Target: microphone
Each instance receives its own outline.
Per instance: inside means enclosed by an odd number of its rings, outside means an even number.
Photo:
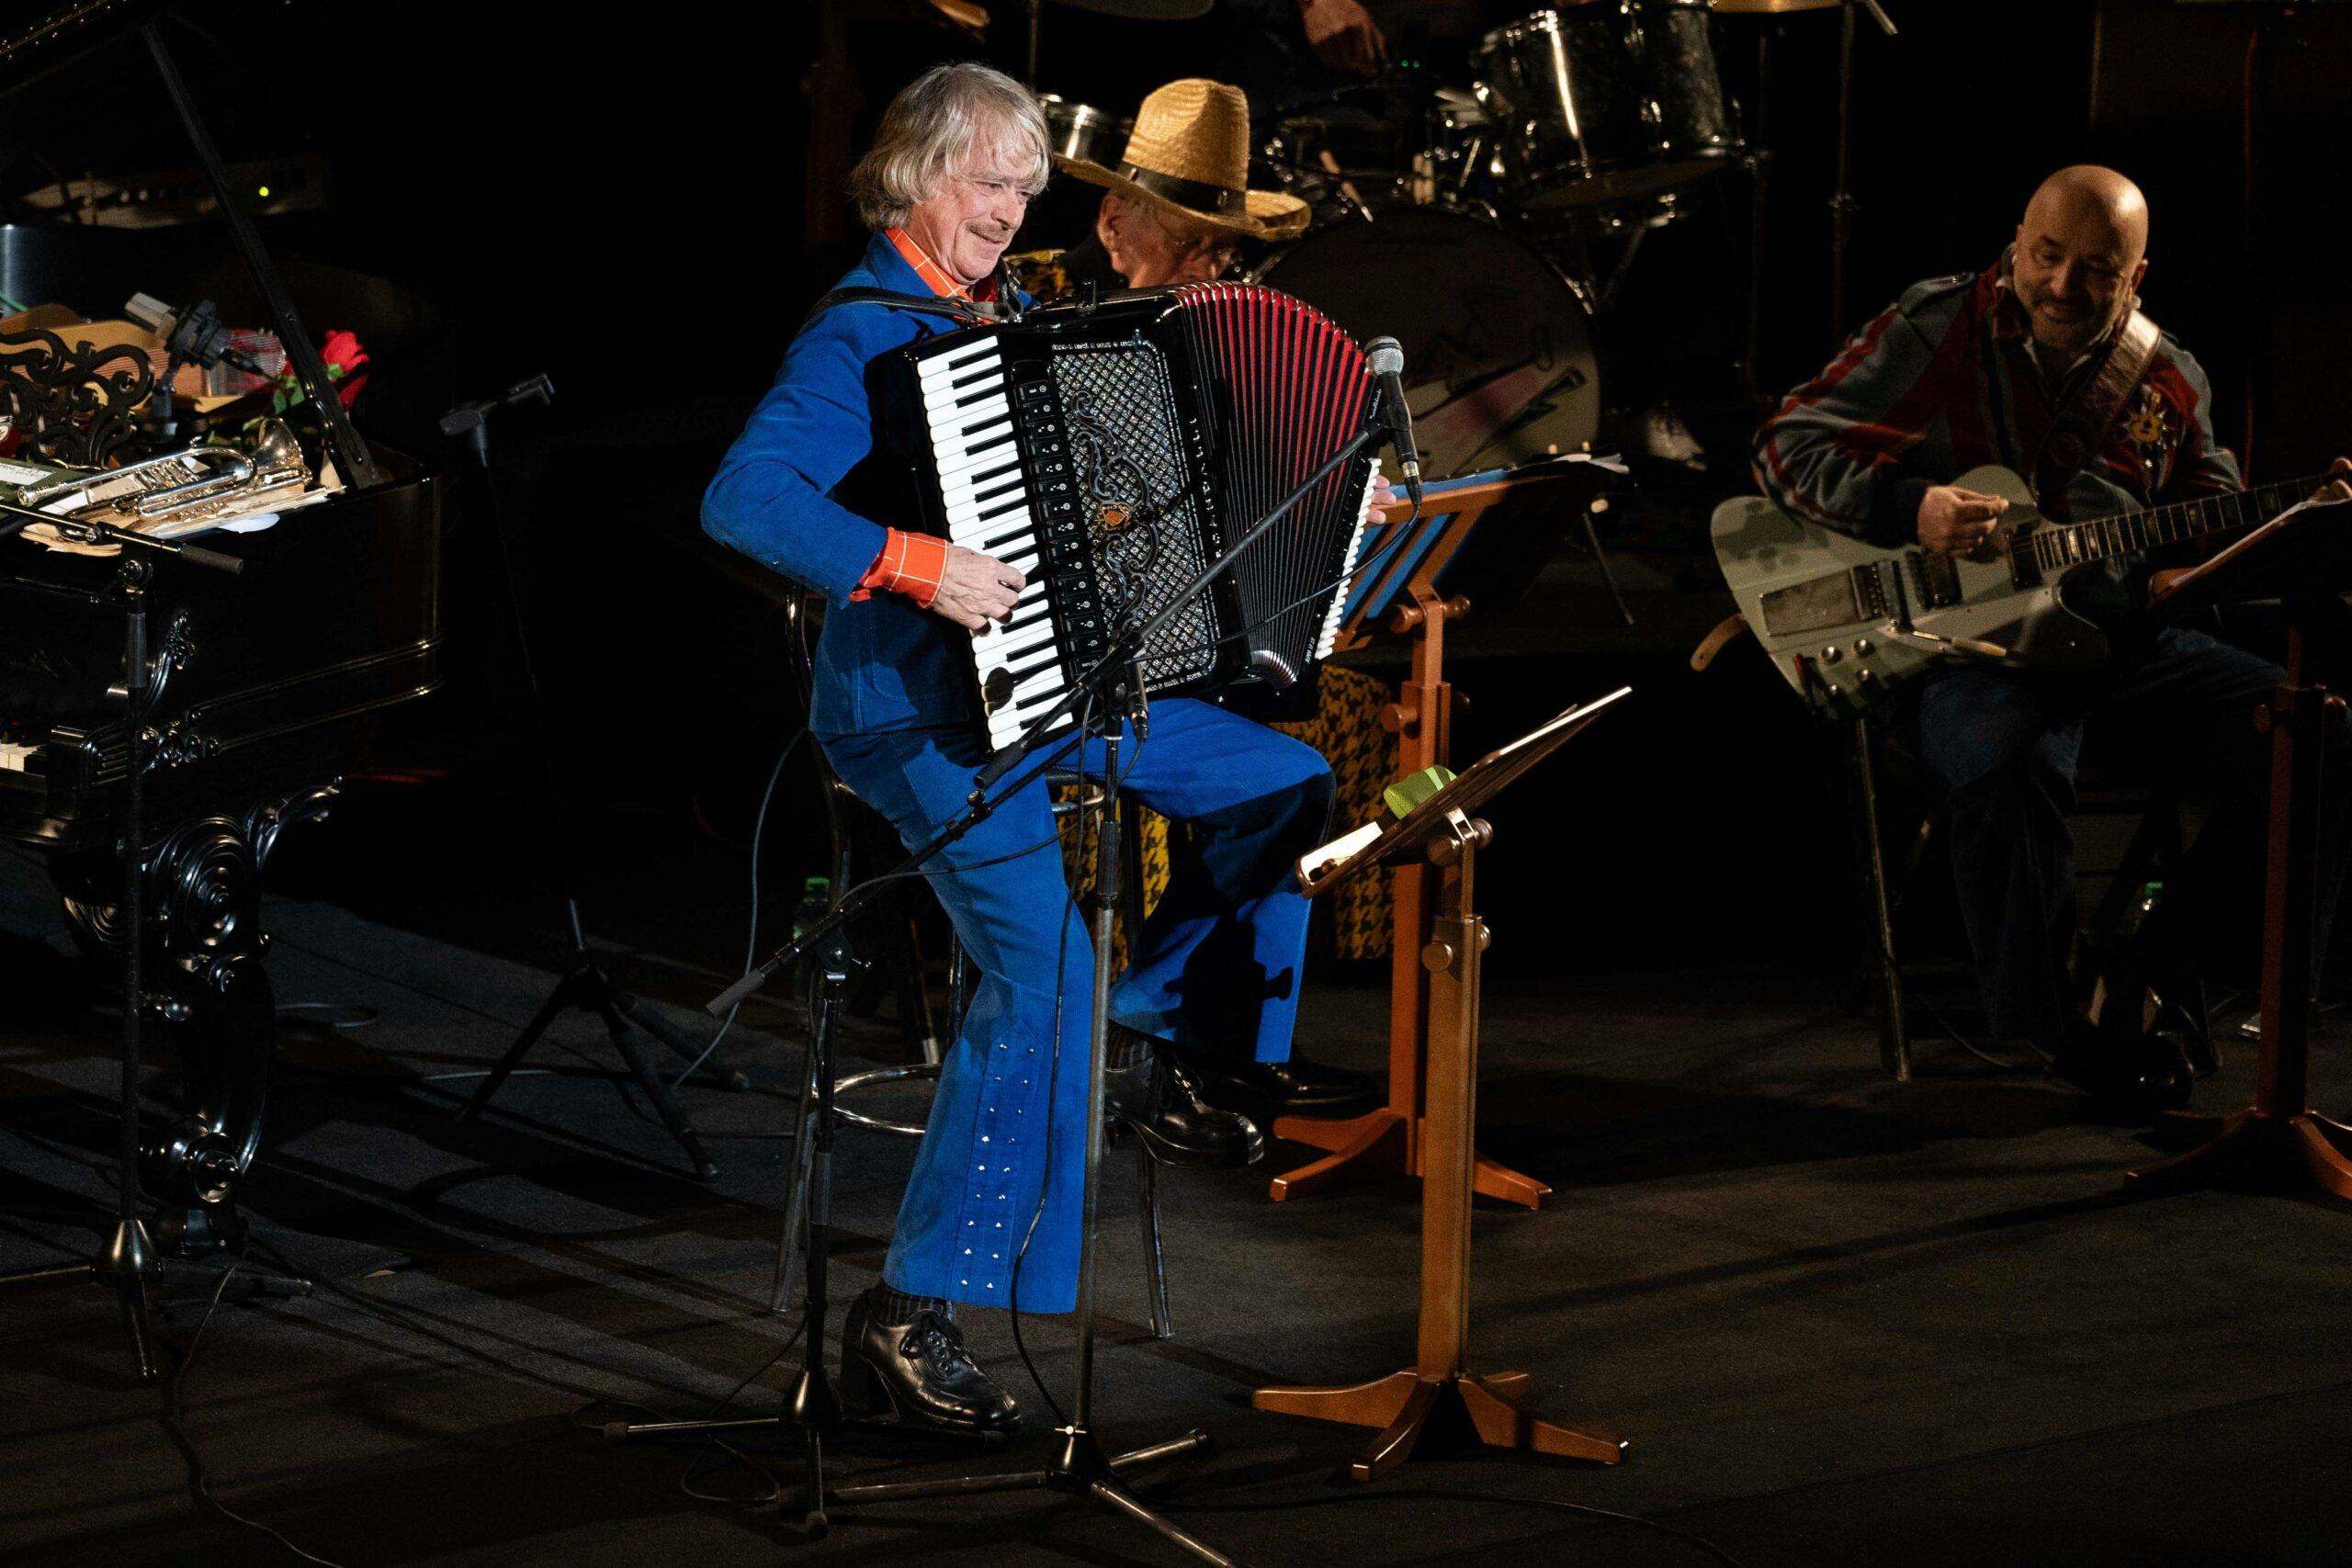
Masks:
[[[1423,495],[1419,461],[1412,433],[1412,420],[1400,382],[1405,360],[1400,344],[1392,336],[1375,337],[1365,345],[1369,370],[1377,379],[1386,423],[1398,456],[1401,472],[1417,516],[1421,509]]]
[[[441,417],[439,424],[444,434],[458,435],[481,427],[488,413],[529,400],[550,401],[553,394],[551,378],[544,372],[514,385],[494,397],[461,404]]]

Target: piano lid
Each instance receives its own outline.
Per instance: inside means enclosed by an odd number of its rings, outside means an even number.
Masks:
[[[51,5],[40,15],[13,24],[0,23],[0,99],[16,94],[54,73],[76,64],[90,49],[114,40],[164,9],[164,0],[72,0]]]

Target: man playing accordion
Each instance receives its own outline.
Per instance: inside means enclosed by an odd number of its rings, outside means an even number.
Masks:
[[[851,182],[873,241],[840,286],[910,297],[836,302],[809,320],[708,490],[702,516],[710,535],[828,598],[817,656],[809,726],[837,775],[914,846],[928,841],[963,806],[985,756],[955,641],[1008,616],[1027,579],[1008,563],[909,529],[907,463],[878,442],[869,367],[895,348],[966,324],[924,301],[1017,297],[999,263],[1049,171],[1046,128],[1031,95],[995,70],[961,63],[929,72],[895,97]],[[1016,1404],[971,1360],[954,1319],[956,1303],[1072,1310],[1079,1269],[1088,1084],[1090,941],[1065,885],[1046,784],[1040,778],[1016,792],[924,869],[983,977],[948,1054],[879,1282],[854,1303],[842,1329],[842,1387],[851,1400],[910,1423],[964,1430],[1011,1430]],[[1313,749],[1202,701],[1156,701],[1147,738],[1123,737],[1123,790],[1186,828],[1171,879],[1112,996],[1111,1102],[1164,1161],[1210,1165],[1248,1163],[1262,1147],[1252,1122],[1208,1102],[1213,1078],[1288,1081],[1307,909],[1290,868],[1327,828],[1331,775]],[[1100,775],[1104,749],[1096,739],[1069,752],[1066,765]]]

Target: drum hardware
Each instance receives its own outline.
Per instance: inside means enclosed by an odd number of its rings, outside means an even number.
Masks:
[[[1754,407],[1763,398],[1759,379],[1763,310],[1763,269],[1771,156],[1770,147],[1771,92],[1776,76],[1773,47],[1781,33],[1781,17],[1797,13],[1837,9],[1840,10],[1840,82],[1837,139],[1837,188],[1830,200],[1833,216],[1833,349],[1844,340],[1846,322],[1846,276],[1851,221],[1858,206],[1849,188],[1853,22],[1857,0],[1713,0],[1713,9],[1722,16],[1756,16],[1770,23],[1758,33],[1756,100],[1747,151],[1739,163],[1749,182],[1750,224],[1747,286],[1747,316],[1740,373],[1741,394]],[[1895,36],[1896,27],[1877,0],[1859,0],[1887,37]]]
[[[1385,333],[1398,336],[1417,381],[1407,388],[1426,470],[1433,479],[1591,448],[1601,425],[1600,370],[1587,289],[1536,243],[1474,207],[1397,204],[1347,221],[1328,223],[1275,250],[1248,276],[1313,304],[1360,341]]]
[[[1850,188],[1851,115],[1857,0],[1843,0],[1840,12],[1839,79],[1836,145],[1836,186],[1830,203],[1833,217],[1832,265],[1832,352],[1844,343],[1848,323],[1848,277],[1853,217],[1858,206]],[[1895,26],[1876,0],[1860,0],[1887,37],[1896,36]]]
[[[1571,8],[1538,11],[1485,35],[1474,52],[1479,101],[1498,128],[1495,142],[1503,194],[1521,210],[1612,203],[1656,195],[1719,172],[1736,159],[1741,145],[1733,111],[1717,73],[1711,41],[1712,15],[1703,0],[1592,0]]]
[[[1134,123],[1132,118],[1114,116],[1108,111],[1052,94],[1039,94],[1038,102],[1051,133],[1048,152],[1116,168]]]
[[[1215,0],[1056,0],[1070,8],[1131,20],[1190,20],[1208,12]],[[1034,93],[1037,88],[1042,27],[1046,0],[1027,0],[1026,63],[1025,84]]]

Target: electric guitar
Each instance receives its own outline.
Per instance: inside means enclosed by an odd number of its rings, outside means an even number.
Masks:
[[[1797,693],[1817,705],[1860,714],[1940,660],[1956,657],[1989,660],[2015,668],[2086,669],[2106,659],[2113,636],[2136,609],[2136,596],[2099,563],[2130,559],[2161,545],[2259,525],[2335,476],[2323,474],[2073,525],[2050,522],[2038,513],[2027,481],[2007,468],[1988,465],[1960,476],[1955,485],[2005,498],[2010,505],[1979,548],[1964,557],[1942,557],[1916,546],[1888,549],[1789,515],[1760,496],[1734,498],[1715,509],[1711,530],[1720,566],[1745,619]]]

